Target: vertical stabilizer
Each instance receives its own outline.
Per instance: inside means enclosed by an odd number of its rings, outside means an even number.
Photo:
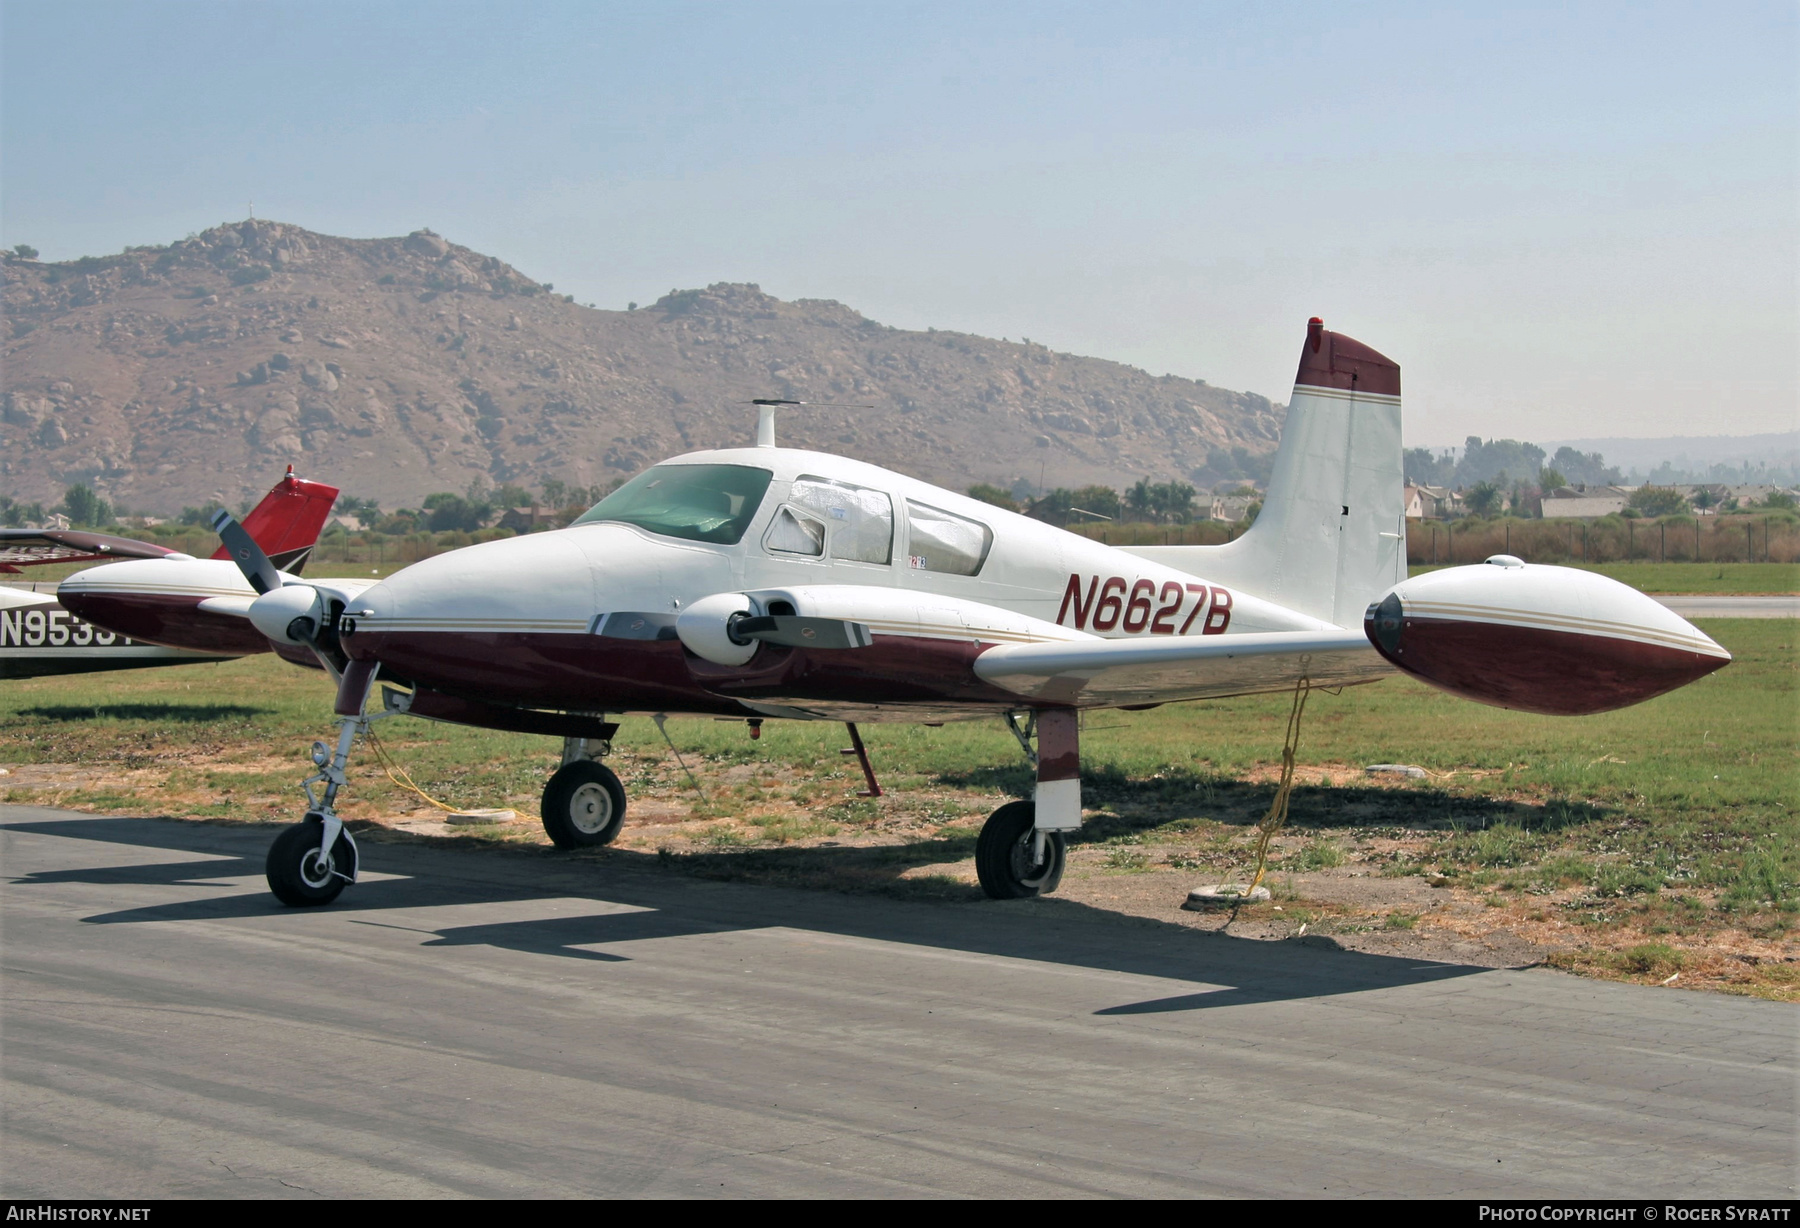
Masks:
[[[322,483],[296,478],[290,465],[285,475],[242,521],[244,528],[279,569],[299,573],[317,540],[339,492],[338,488]],[[211,557],[217,559],[231,558],[229,551],[222,545]]]
[[[1222,546],[1133,547],[1129,552],[1180,568],[1346,628],[1359,626],[1367,605],[1406,577],[1399,365],[1362,343],[1327,330],[1316,317],[1310,323],[1268,491],[1257,521],[1241,538]]]

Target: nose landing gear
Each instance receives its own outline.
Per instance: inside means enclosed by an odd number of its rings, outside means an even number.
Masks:
[[[384,714],[364,715],[363,708],[379,668],[371,662],[352,662],[341,677],[336,707],[341,726],[335,750],[315,742],[312,759],[318,771],[301,783],[309,804],[304,821],[286,828],[271,845],[265,863],[265,876],[271,891],[284,904],[294,907],[320,906],[334,901],[346,886],[356,882],[359,857],[353,837],[334,810],[335,797],[347,781],[345,770],[355,739]],[[323,796],[315,796],[312,786],[323,782]]]
[[[292,907],[318,906],[332,903],[347,885],[355,881],[357,853],[354,843],[347,832],[342,832],[328,853],[323,846],[325,824],[322,816],[313,813],[302,822],[286,828],[271,845],[265,863],[266,878],[271,891],[282,903]]]

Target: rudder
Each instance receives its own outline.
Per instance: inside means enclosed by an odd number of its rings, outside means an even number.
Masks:
[[[1239,540],[1220,546],[1130,548],[1130,552],[1239,588],[1296,611],[1348,628],[1360,626],[1365,607],[1406,576],[1399,365],[1366,345],[1326,329],[1316,317],[1310,323],[1267,495],[1255,524]]]
[[[297,478],[290,464],[285,475],[243,520],[242,525],[278,568],[299,574],[318,538],[340,489],[324,483]],[[211,557],[226,560],[232,556],[222,545]]]

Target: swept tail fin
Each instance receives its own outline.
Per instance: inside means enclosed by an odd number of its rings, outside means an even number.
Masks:
[[[316,542],[339,492],[338,488],[323,483],[297,478],[290,464],[285,475],[244,519],[242,525],[277,568],[299,574]],[[222,545],[211,557],[217,559],[231,559],[230,552]]]
[[[1267,496],[1256,522],[1241,538],[1222,546],[1133,547],[1129,552],[1183,569],[1345,628],[1359,627],[1367,605],[1406,577],[1399,366],[1355,339],[1327,331],[1316,317],[1310,322]]]

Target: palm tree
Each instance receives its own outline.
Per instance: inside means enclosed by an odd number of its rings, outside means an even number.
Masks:
[[[1123,506],[1127,520],[1141,521],[1151,520],[1154,510],[1155,498],[1153,488],[1147,479],[1141,479],[1125,492]]]
[[[1483,481],[1478,483],[1469,490],[1464,499],[1465,505],[1471,514],[1485,518],[1496,515],[1501,509],[1503,496],[1500,487],[1492,482]]]

